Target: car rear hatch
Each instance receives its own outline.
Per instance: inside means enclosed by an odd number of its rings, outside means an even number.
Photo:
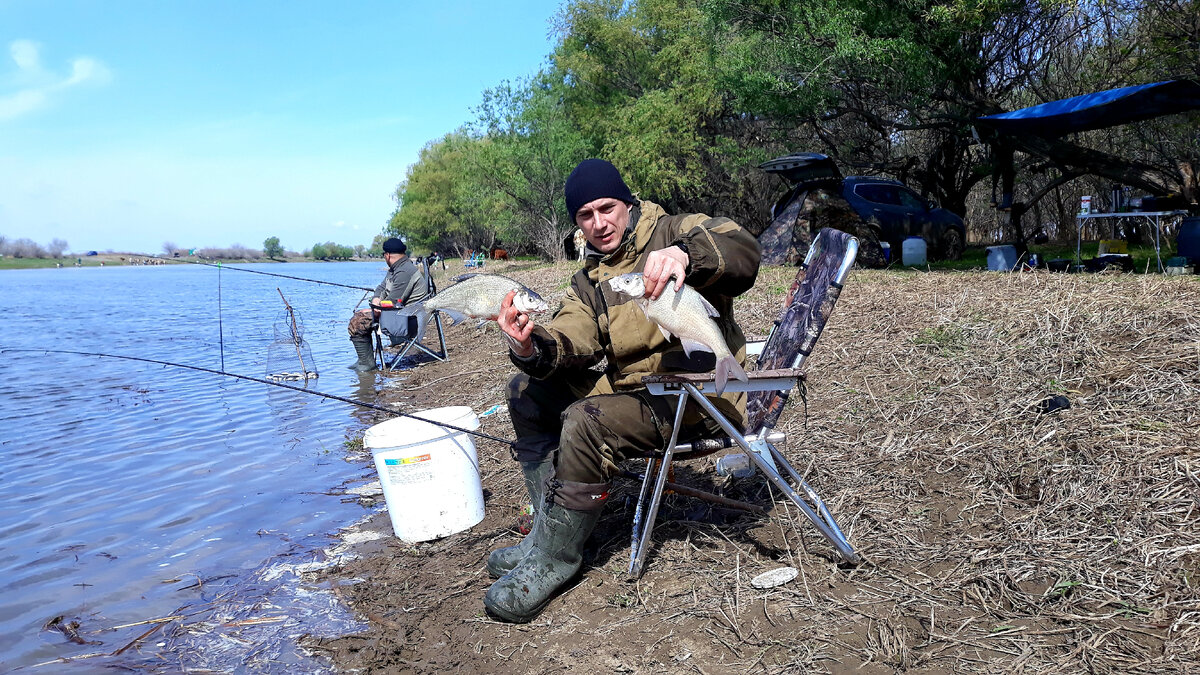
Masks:
[[[767,172],[780,175],[793,185],[808,184],[812,186],[824,184],[836,184],[841,181],[842,175],[833,160],[828,156],[817,153],[795,153],[776,158],[760,164],[759,168]]]

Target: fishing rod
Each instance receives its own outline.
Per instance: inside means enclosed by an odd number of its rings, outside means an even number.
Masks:
[[[225,268],[251,273],[277,277],[319,284],[365,291],[370,292],[375,289],[349,285],[326,281],[310,279],[306,278],[235,267],[227,267]],[[149,255],[145,255],[145,257],[170,262],[179,262],[221,268],[222,263],[211,263],[200,261],[188,260]]]
[[[514,441],[494,436],[481,432],[458,427],[441,422],[432,421],[415,414],[403,412],[392,408],[363,402],[331,394],[305,389],[300,387],[249,376],[185,364],[132,356],[80,351],[48,349],[2,348],[0,354],[15,352],[40,352],[48,354],[65,354],[136,361],[159,365],[186,369],[279,387],[295,391],[391,414],[419,420],[455,431],[476,436],[511,446]]]

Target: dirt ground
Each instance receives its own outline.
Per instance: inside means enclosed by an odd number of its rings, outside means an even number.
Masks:
[[[769,507],[767,517],[746,515],[677,495],[666,498],[643,577],[626,578],[635,484],[622,480],[590,542],[582,575],[530,625],[508,625],[487,618],[481,600],[491,582],[483,562],[493,548],[514,544],[524,486],[504,444],[476,438],[488,514],[479,526],[440,540],[410,546],[392,536],[386,512],[362,526],[387,535],[355,546],[358,557],[327,572],[323,578],[372,627],[365,633],[305,643],[347,672],[696,672],[1196,672],[1200,667],[1200,508],[1197,405],[1200,399],[1200,285],[1192,279],[1135,276],[855,271],[808,365],[807,404],[794,396],[778,427],[790,436],[784,451],[821,494],[865,562],[847,567],[817,531],[758,477],[730,481],[714,474],[714,457],[678,466],[675,479]],[[503,401],[504,383],[515,372],[495,324],[448,328],[450,360],[377,377],[381,400],[404,411],[465,404],[480,413]],[[737,303],[738,319],[750,337],[767,335],[795,268],[764,268],[754,289]],[[484,270],[516,277],[556,305],[573,267],[510,263]],[[749,579],[781,565],[799,568],[797,579],[769,590],[754,589]],[[510,421],[504,412],[485,417],[480,431],[511,439]],[[1040,403],[1053,396],[1065,396],[1071,407],[1047,413]]]

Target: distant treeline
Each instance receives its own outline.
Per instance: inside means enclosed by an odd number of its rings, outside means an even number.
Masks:
[[[55,238],[48,245],[43,246],[27,238],[11,240],[0,234],[0,255],[16,258],[51,258],[58,259],[63,257],[68,247],[68,242]]]
[[[168,256],[176,257],[192,255],[207,259],[220,260],[258,260],[263,259],[280,260],[306,258],[321,260],[346,260],[368,257],[380,257],[382,253],[382,242],[386,239],[386,235],[376,235],[371,246],[361,245],[348,246],[333,242],[317,243],[299,253],[284,249],[278,237],[269,237],[264,241],[262,250],[249,248],[237,243],[225,248],[209,247],[191,249],[181,248],[171,241],[162,243],[162,250]]]
[[[788,185],[756,167],[767,159],[795,152],[818,152],[832,156],[845,174],[886,175],[903,181],[968,220],[969,238],[978,241],[1009,235],[1009,215],[992,209],[994,186],[1006,153],[980,140],[970,120],[981,116],[1117,87],[1178,78],[1200,79],[1200,8],[1198,0],[1014,0],[914,0],[907,2],[859,0],[566,0],[554,27],[556,42],[544,68],[524,81],[506,82],[484,92],[475,120],[443,138],[431,139],[394,193],[397,205],[387,229],[419,249],[461,253],[502,244],[510,251],[561,257],[563,240],[574,231],[560,192],[567,176],[578,160],[598,155],[616,163],[634,192],[675,212],[696,211],[731,217],[757,233],[767,225],[771,206]],[[1017,155],[1015,196],[1031,226],[1055,222],[1071,233],[1081,194],[1107,195],[1118,173],[1148,191],[1178,192],[1195,204],[1200,163],[1200,115],[1189,113],[1055,139],[1055,161]],[[1086,160],[1083,172],[1058,159]]]

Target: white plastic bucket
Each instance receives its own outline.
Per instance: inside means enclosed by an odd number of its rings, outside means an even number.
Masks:
[[[916,266],[926,264],[926,243],[923,238],[914,236],[905,239],[902,243],[902,264],[905,266]]]
[[[364,446],[372,451],[395,535],[403,541],[413,543],[439,538],[468,529],[484,519],[484,504],[476,449],[469,435],[412,417],[401,417],[372,426],[364,435]],[[422,411],[414,414],[424,419],[472,431],[480,426],[479,420],[469,406],[453,406]]]

